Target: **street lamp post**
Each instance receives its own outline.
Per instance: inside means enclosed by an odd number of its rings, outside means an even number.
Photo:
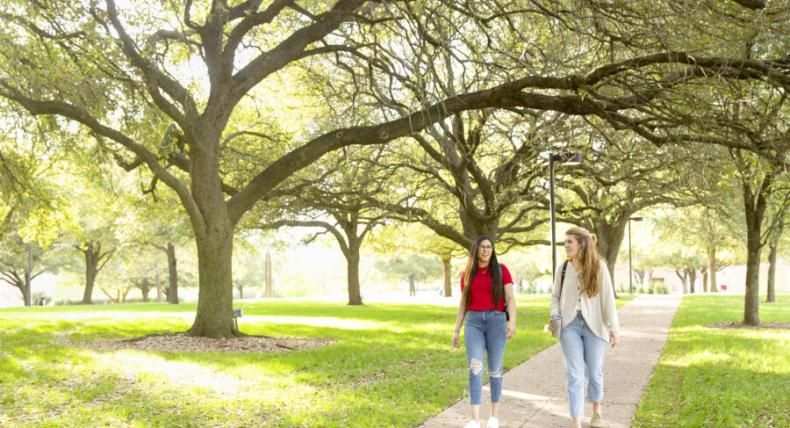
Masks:
[[[578,152],[564,152],[560,153],[549,153],[550,193],[550,213],[551,235],[552,263],[552,276],[554,276],[556,269],[556,244],[555,221],[554,183],[554,174],[555,162],[558,162],[562,165],[578,165],[581,163],[582,155]]]
[[[632,271],[632,258],[631,235],[631,221],[641,221],[644,219],[641,217],[630,217],[628,221],[628,243],[629,265],[629,291],[632,295],[634,291],[632,281],[633,276]]]

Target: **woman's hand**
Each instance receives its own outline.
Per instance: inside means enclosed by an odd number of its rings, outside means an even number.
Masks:
[[[610,331],[609,337],[609,341],[610,343],[612,348],[615,348],[619,340],[619,336],[617,333],[611,332]]]
[[[452,346],[455,348],[459,348],[459,331],[454,331],[454,333],[452,339]]]
[[[509,321],[507,324],[507,339],[510,339],[515,335],[516,331],[516,325],[514,321]]]

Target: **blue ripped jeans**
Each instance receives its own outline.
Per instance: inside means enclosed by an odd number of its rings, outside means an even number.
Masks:
[[[469,368],[469,385],[471,405],[480,405],[482,400],[483,364],[485,353],[488,357],[488,368],[491,396],[491,402],[496,404],[500,401],[502,389],[502,364],[506,343],[506,333],[507,329],[505,313],[501,311],[469,311],[466,315],[464,331],[466,349]]]

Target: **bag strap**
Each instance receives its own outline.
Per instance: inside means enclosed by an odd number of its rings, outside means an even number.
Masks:
[[[568,263],[568,260],[567,260],[563,263],[563,267],[561,273],[560,292],[560,300],[561,300],[564,281],[565,276]]]

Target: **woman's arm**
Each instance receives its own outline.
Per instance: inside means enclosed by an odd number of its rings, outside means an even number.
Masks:
[[[463,294],[461,294],[460,302],[458,307],[456,320],[453,337],[452,338],[452,345],[454,348],[458,348],[460,343],[459,337],[460,333],[460,329],[463,323],[464,317],[465,319],[466,309],[465,302],[463,298]]]
[[[612,281],[606,263],[601,262],[601,274],[602,280],[601,295],[603,300],[601,303],[602,313],[602,317],[607,326],[610,331],[610,343],[612,347],[616,346],[619,338],[619,317],[618,317]]]

